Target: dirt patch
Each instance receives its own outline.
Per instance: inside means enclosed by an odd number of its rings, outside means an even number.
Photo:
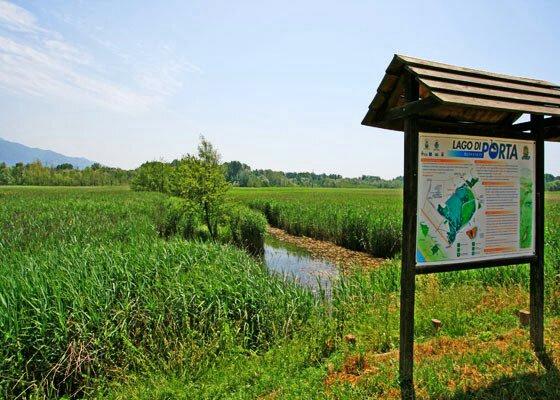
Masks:
[[[366,269],[377,268],[385,259],[373,257],[367,253],[349,250],[345,248],[332,243],[303,236],[297,236],[291,235],[280,229],[272,227],[268,227],[268,233],[275,238],[281,241],[295,245],[308,251],[313,257],[322,259],[337,264],[345,272],[357,267]]]
[[[529,295],[525,288],[519,287],[513,287],[505,289],[501,288],[497,289],[492,287],[488,287],[481,300],[480,304],[477,305],[477,311],[485,310],[500,311],[506,309],[523,309],[529,307]]]
[[[493,372],[482,374],[478,366],[467,363],[463,364],[465,356],[493,351],[505,355],[511,349],[531,351],[528,331],[520,328],[515,328],[504,334],[498,336],[493,340],[485,342],[476,337],[458,338],[442,337],[416,344],[414,354],[415,364],[420,368],[425,363],[434,363],[446,356],[450,356],[457,361],[454,372],[459,375],[460,379],[451,379],[446,383],[450,389],[454,390],[460,385],[472,389],[484,387],[492,381],[492,375],[499,376],[508,376],[513,374],[512,366],[489,363],[484,367]],[[327,387],[335,384],[348,383],[356,386],[363,378],[375,376],[388,368],[396,374],[399,353],[397,349],[386,353],[377,353],[369,352],[364,355],[349,354],[340,369],[328,371],[325,383]],[[560,344],[554,340],[560,332],[560,319],[553,319],[546,328],[546,347],[551,358],[556,365],[560,365]],[[529,369],[540,370],[541,366],[536,359],[527,365]],[[394,398],[400,397],[397,390]],[[417,387],[417,391],[422,391],[423,387]]]
[[[354,384],[359,380],[361,376],[374,373],[379,369],[370,367],[363,355],[351,355],[346,358],[340,371],[330,371],[324,383],[328,386],[338,382],[344,382]]]

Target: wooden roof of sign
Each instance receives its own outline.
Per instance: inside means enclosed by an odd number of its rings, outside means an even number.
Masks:
[[[525,78],[460,67],[396,54],[387,69],[362,124],[382,128],[403,131],[403,118],[413,114],[423,119],[440,123],[461,125],[477,123],[482,127],[506,129],[515,127],[514,122],[524,113],[552,116],[557,118],[547,118],[548,140],[560,140],[560,86],[547,81]],[[405,103],[404,92],[405,75],[412,74],[419,84],[420,99],[409,103]],[[519,127],[515,130],[523,130]]]

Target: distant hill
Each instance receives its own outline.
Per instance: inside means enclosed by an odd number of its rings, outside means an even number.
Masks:
[[[85,158],[79,157],[70,157],[53,151],[30,147],[17,143],[8,141],[0,138],[0,163],[4,162],[8,165],[12,166],[19,162],[23,162],[25,164],[39,160],[43,165],[50,166],[56,166],[65,163],[70,163],[76,168],[82,169],[95,163],[94,162]]]

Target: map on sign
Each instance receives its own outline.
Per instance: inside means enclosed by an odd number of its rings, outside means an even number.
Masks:
[[[465,262],[491,258],[503,258],[534,253],[534,143],[529,141],[498,140],[494,138],[449,136],[430,134],[420,134],[418,181],[418,202],[417,213],[418,223],[416,260],[418,265]]]

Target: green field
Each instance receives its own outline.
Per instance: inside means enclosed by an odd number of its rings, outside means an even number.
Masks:
[[[199,399],[222,398],[249,399],[315,399],[398,398],[398,338],[399,258],[392,258],[375,271],[356,271],[336,282],[331,301],[311,296],[310,292],[276,276],[269,275],[261,261],[232,246],[172,237],[164,239],[157,234],[155,212],[164,195],[130,191],[124,188],[0,188],[0,395],[7,399],[71,397],[129,399]],[[424,276],[418,279],[416,314],[417,359],[415,372],[418,398],[455,399],[556,399],[560,397],[560,378],[555,367],[545,371],[530,349],[527,329],[519,327],[516,310],[528,307],[528,267],[521,266]],[[381,256],[399,254],[402,198],[399,190],[323,189],[291,189],[234,189],[229,196],[266,213],[270,222],[291,232],[316,237]],[[549,355],[557,368],[560,364],[560,196],[547,197],[546,338]],[[443,326],[438,332],[432,327],[431,318],[441,319]],[[356,337],[355,345],[343,339],[350,332]]]

